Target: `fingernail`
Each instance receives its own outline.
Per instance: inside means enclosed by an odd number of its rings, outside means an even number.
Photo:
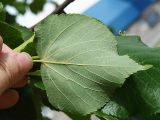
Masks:
[[[23,62],[27,60],[27,61],[31,59],[30,55],[27,53],[23,52],[19,54],[18,53],[17,59],[22,62]]]
[[[29,58],[30,59],[32,59],[30,55],[28,53],[24,52],[21,53],[21,54]]]

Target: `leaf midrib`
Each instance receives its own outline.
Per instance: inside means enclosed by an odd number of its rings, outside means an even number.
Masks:
[[[110,65],[102,65],[88,64],[80,64],[76,63],[62,62],[51,61],[41,60],[34,60],[34,62],[40,62],[44,64],[51,64],[64,65],[69,65],[82,66],[90,66],[103,67],[119,67],[122,68],[120,67],[124,68],[124,66]],[[133,68],[136,66],[126,66],[126,68]]]

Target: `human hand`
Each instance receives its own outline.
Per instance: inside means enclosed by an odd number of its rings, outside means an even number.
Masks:
[[[18,53],[9,48],[7,45],[3,44],[3,41],[1,37],[0,38],[0,109],[3,109],[8,108],[16,104],[19,98],[19,95],[17,91],[10,88],[19,88],[25,86],[27,82],[27,74],[32,67],[32,58],[26,53]]]

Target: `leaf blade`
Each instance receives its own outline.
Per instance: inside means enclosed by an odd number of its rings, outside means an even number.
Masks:
[[[136,63],[127,56],[118,56],[116,46],[117,43],[114,37],[110,31],[103,24],[96,20],[82,15],[76,15],[62,15],[58,16],[56,15],[50,17],[35,28],[36,33],[38,41],[37,46],[37,50],[38,54],[41,58],[42,65],[41,70],[42,79],[44,83],[50,103],[55,106],[61,110],[74,114],[80,114],[85,115],[95,111],[103,106],[107,102],[109,101],[109,96],[111,96],[116,88],[121,86],[125,80],[129,75],[138,71],[146,69],[146,68]]]

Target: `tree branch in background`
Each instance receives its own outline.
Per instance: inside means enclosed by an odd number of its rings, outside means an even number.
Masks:
[[[57,10],[58,6],[59,7],[58,3],[54,1],[50,1],[50,3],[54,4]]]
[[[76,0],[65,0],[62,4],[57,7],[56,10],[55,10],[52,12],[47,16],[43,19],[33,26],[30,28],[32,29],[38,24],[42,21],[48,17],[53,14],[58,14],[65,13],[64,10],[69,4],[75,1]],[[54,4],[55,4],[55,3],[54,2]]]
[[[65,0],[67,1],[63,1],[65,2],[61,4],[63,5],[60,5],[55,11],[54,10],[52,14],[57,14],[66,13],[64,12],[64,8],[65,8],[71,3],[75,1],[76,0]]]

